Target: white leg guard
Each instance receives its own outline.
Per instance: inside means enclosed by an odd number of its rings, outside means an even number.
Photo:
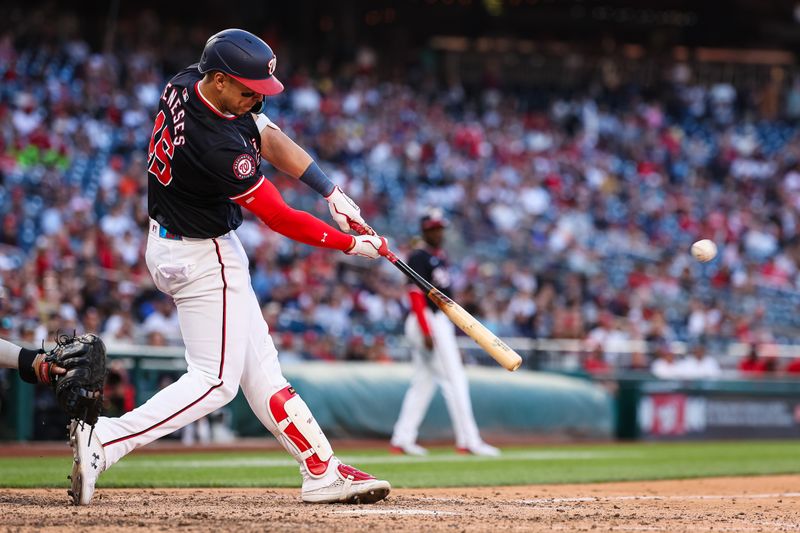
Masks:
[[[311,413],[307,405],[291,386],[282,389],[270,397],[268,402],[269,412],[279,431],[277,437],[298,462],[304,464],[309,475],[316,477],[323,476],[327,471],[329,462],[333,456],[333,451],[329,442]]]
[[[330,444],[305,403],[283,377],[279,367],[275,347],[263,327],[263,339],[253,338],[253,347],[263,347],[249,352],[242,382],[242,387],[251,407],[262,422],[284,447],[298,461],[303,480],[301,494],[303,502],[316,503],[346,502],[351,503],[372,503],[383,499],[389,494],[391,487],[389,483],[341,463],[334,455]],[[255,337],[259,337],[259,332],[254,332]]]

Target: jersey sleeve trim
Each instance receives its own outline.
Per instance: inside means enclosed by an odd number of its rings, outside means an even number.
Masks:
[[[254,116],[255,123],[260,134],[266,127],[269,127],[280,132],[280,128],[265,115],[266,114],[261,113]]]
[[[231,197],[230,196],[230,200],[236,201],[252,193],[256,190],[263,184],[265,180],[265,178],[263,175],[258,182],[253,186],[245,192],[235,196]]]

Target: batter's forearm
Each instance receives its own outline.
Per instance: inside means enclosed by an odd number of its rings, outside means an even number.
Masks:
[[[354,244],[354,238],[326,224],[309,213],[293,209],[285,203],[277,189],[272,183],[263,178],[255,188],[240,196],[231,199],[251,211],[273,230],[296,241],[315,246],[329,248],[344,251],[350,250]]]
[[[290,208],[278,217],[273,217],[268,226],[275,231],[294,240],[313,246],[330,248],[342,251],[346,251],[353,247],[354,238],[335,229],[308,213]]]
[[[313,160],[309,154],[281,131],[267,126],[261,132],[261,156],[282,172],[294,178],[299,178],[311,164]]]
[[[267,122],[261,131],[261,155],[277,168],[292,177],[300,180],[324,197],[329,197],[333,191],[335,186],[313,160],[308,153],[271,123],[262,114],[260,122]]]

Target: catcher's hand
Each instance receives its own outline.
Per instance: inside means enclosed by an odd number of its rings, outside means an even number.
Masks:
[[[92,425],[96,423],[102,409],[103,399],[103,389],[106,372],[106,349],[102,340],[94,334],[86,334],[79,336],[60,336],[54,349],[44,354],[43,365],[48,365],[41,374],[49,374],[47,379],[40,379],[52,386],[59,404],[70,417]]]

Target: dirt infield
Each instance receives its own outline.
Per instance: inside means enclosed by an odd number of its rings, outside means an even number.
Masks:
[[[0,489],[0,531],[103,531],[126,528],[142,531],[164,531],[179,528],[186,531],[351,531],[355,530],[454,531],[693,531],[800,531],[800,476],[781,476],[575,485],[395,490],[386,501],[370,506],[336,505],[307,505],[299,502],[297,490],[271,489],[99,489],[91,506],[78,508],[69,506],[65,490],[34,490]]]

